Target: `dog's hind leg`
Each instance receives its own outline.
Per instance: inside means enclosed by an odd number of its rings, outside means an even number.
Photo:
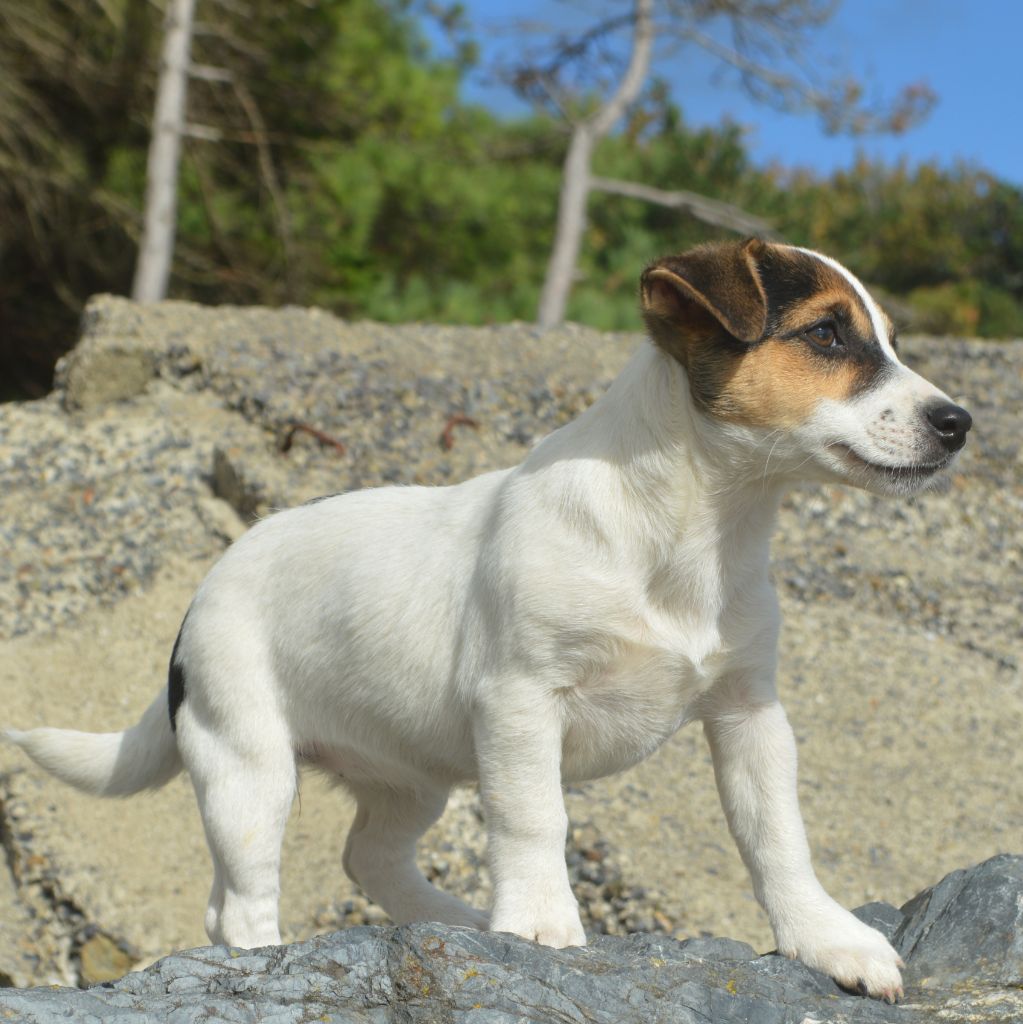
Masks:
[[[296,789],[296,764],[288,737],[281,735],[272,741],[264,721],[257,749],[244,750],[184,715],[179,727],[179,742],[192,779],[214,865],[214,880],[205,919],[206,929],[212,942],[247,948],[279,944],[278,912],[281,843]]]
[[[446,804],[447,792],[443,790],[397,790],[359,785],[350,787],[359,803],[356,816],[348,836],[343,857],[343,866],[349,877],[359,885],[367,896],[379,904],[397,924],[415,921],[434,921],[483,929],[487,927],[486,915],[453,896],[437,889],[422,875],[415,862],[416,841],[440,816]]]

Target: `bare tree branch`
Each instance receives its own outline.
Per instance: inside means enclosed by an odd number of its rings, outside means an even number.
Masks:
[[[232,72],[226,69],[205,64],[199,64],[192,62],[189,66],[188,74],[190,78],[204,81],[222,83],[230,83],[233,79]]]
[[[519,94],[535,103],[550,102],[561,116],[571,123],[579,119],[572,111],[570,103],[574,90],[559,80],[566,68],[575,65],[587,66],[595,62],[591,52],[610,35],[634,23],[635,13],[631,9],[627,13],[614,15],[603,20],[579,35],[568,39],[560,37],[555,45],[553,55],[545,61],[519,60],[512,69],[497,73],[499,78],[505,78]]]
[[[628,67],[615,94],[593,117],[590,122],[591,131],[598,138],[604,136],[624,114],[627,107],[637,99],[649,71],[653,42],[653,0],[637,0],[635,7],[635,22],[631,55]]]
[[[928,114],[936,97],[928,86],[919,83],[906,87],[890,109],[870,109],[862,104],[862,86],[850,79],[833,81],[825,85],[818,85],[794,75],[776,70],[751,54],[752,46],[747,37],[748,25],[735,18],[732,30],[738,44],[729,46],[691,24],[681,30],[681,35],[740,72],[745,88],[757,99],[790,110],[811,110],[820,114],[829,133],[846,132],[856,134],[875,132],[902,132]],[[797,59],[790,51],[791,39],[781,44],[791,60]],[[758,27],[773,35],[775,26],[769,24]]]
[[[286,202],[279,181],[269,145],[267,141],[267,128],[255,99],[244,83],[232,77],[231,81],[235,94],[251,125],[256,143],[263,180],[271,199],[282,247],[285,277],[291,292],[292,239]]]
[[[752,234],[767,238],[779,238],[770,223],[731,204],[709,198],[686,190],[666,191],[638,183],[597,177],[590,177],[589,182],[591,189],[627,197],[683,211],[704,222],[740,233]]]
[[[194,122],[186,122],[183,128],[183,135],[196,140],[216,143],[224,140],[225,134],[221,129],[211,126],[198,124]]]

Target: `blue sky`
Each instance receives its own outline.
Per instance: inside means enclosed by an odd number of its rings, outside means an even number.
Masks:
[[[866,85],[868,97],[892,97],[905,85],[925,80],[938,94],[938,103],[928,119],[900,137],[827,137],[812,116],[783,115],[748,99],[734,83],[734,77],[715,72],[715,61],[690,46],[656,64],[655,72],[672,83],[673,94],[690,124],[718,124],[727,116],[744,126],[750,151],[757,162],[806,167],[824,174],[851,163],[858,150],[891,163],[902,158],[912,163],[935,158],[947,167],[962,159],[1019,186],[1023,183],[1023,2],[1017,0],[844,0],[831,22],[819,34],[807,55],[822,72],[851,73]],[[512,5],[495,0],[465,0],[466,11],[486,58],[516,45],[510,26],[517,19],[585,26],[602,7],[598,1],[543,2],[528,0]],[[510,114],[522,109],[506,89],[486,84],[478,74],[466,85],[465,97]]]

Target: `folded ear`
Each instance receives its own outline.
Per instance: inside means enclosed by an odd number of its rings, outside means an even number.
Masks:
[[[735,339],[748,345],[762,338],[766,326],[767,302],[757,269],[757,258],[767,245],[758,238],[737,244],[724,243],[701,246],[679,255],[659,260],[644,271],[641,281],[643,315],[654,341],[685,364],[688,350],[693,341],[710,338],[722,329]]]

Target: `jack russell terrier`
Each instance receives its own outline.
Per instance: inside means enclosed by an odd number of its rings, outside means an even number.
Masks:
[[[561,785],[619,772],[645,758],[688,721],[703,722],[724,812],[782,953],[829,974],[844,986],[894,1001],[901,993],[900,959],[886,940],[830,898],[815,876],[796,796],[796,744],[775,686],[779,611],[769,569],[769,540],[782,494],[798,482],[847,483],[887,496],[918,493],[952,463],[971,425],[971,415],[898,360],[892,324],[858,280],[839,263],[813,251],[755,240],[703,246],[653,263],[641,276],[642,309],[650,336],[603,397],[573,421],[539,442],[520,465],[445,487],[385,487],[318,499],[261,521],[233,545],[204,579],[186,615],[171,657],[169,683],[134,727],[108,735],[44,728],[6,734],[49,772],[85,792],[115,797],[163,785],[185,767],[194,786],[215,869],[205,925],[211,941],[251,948],[278,943],[279,857],[300,766],[313,766],[341,779],[358,803],[342,861],[349,876],[397,922],[429,920],[509,932],[556,948],[586,943],[564,858],[567,820]],[[442,813],[450,787],[478,779],[486,824],[495,898],[489,916],[432,887],[415,867],[415,842]]]

